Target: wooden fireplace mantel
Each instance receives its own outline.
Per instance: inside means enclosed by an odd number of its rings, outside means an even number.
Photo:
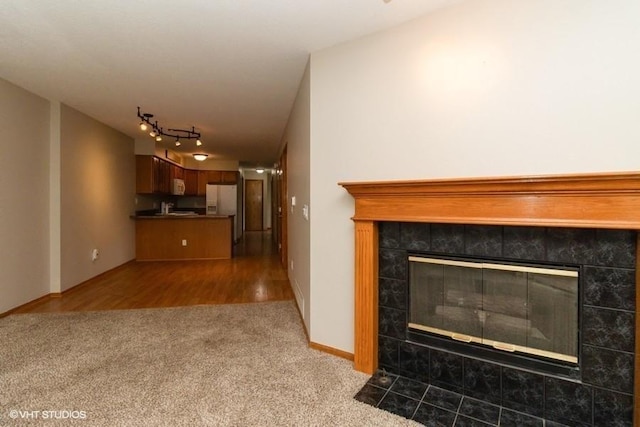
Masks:
[[[383,221],[542,226],[640,230],[640,172],[457,179],[445,179],[413,181],[359,182],[339,182],[355,199],[355,213],[353,217],[355,224],[355,325],[354,366],[356,370],[371,374],[377,369],[378,347],[378,222]],[[636,316],[636,373],[640,372],[640,316]],[[635,374],[636,399],[640,397],[640,375]],[[640,280],[640,269],[636,260],[636,287]],[[640,292],[636,292],[636,306],[640,308]],[[636,418],[639,412],[636,400]]]
[[[355,198],[355,214],[353,219],[357,221],[395,221],[550,226],[596,228],[640,229],[640,173],[616,173],[612,174],[596,174],[457,179],[443,180],[339,183]]]

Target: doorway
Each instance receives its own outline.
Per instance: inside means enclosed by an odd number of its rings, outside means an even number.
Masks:
[[[249,179],[245,181],[245,229],[248,231],[263,231],[263,180],[257,180]]]

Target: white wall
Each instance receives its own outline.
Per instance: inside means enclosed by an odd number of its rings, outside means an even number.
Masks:
[[[106,271],[133,259],[135,255],[135,225],[130,216],[135,211],[135,160],[133,139],[63,104],[61,110],[61,285],[63,291]],[[94,263],[91,259],[91,251],[95,248],[99,249],[100,257]]]
[[[0,165],[0,314],[49,293],[49,115],[49,102],[0,78],[0,127],[2,131]]]
[[[353,352],[353,200],[337,183],[343,181],[542,174],[635,170],[640,169],[640,24],[640,3],[636,0],[471,0],[392,29],[311,55],[311,198],[313,226],[311,237],[311,341]]]
[[[287,147],[287,164],[288,216],[288,276],[296,297],[297,302],[308,332],[312,327],[310,323],[310,308],[308,302],[311,298],[310,277],[310,237],[311,231],[310,222],[303,218],[302,211],[303,205],[310,205],[310,100],[310,69],[308,64],[299,87],[297,94],[282,141]],[[296,207],[291,211],[290,196],[296,196]],[[292,260],[294,268],[290,269]]]

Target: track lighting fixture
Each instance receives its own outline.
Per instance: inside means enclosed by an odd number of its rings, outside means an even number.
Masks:
[[[181,144],[180,139],[195,139],[197,147],[203,144],[200,138],[201,134],[195,131],[195,126],[191,130],[185,129],[169,129],[165,131],[159,126],[157,121],[153,122],[151,121],[154,115],[149,113],[142,113],[139,106],[138,108],[137,115],[141,120],[140,125],[140,130],[145,131],[151,127],[151,132],[148,134],[158,142],[162,141],[162,136],[168,136],[166,137],[176,138],[175,145],[180,146]]]

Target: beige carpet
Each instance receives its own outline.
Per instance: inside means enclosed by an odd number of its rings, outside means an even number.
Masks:
[[[294,302],[77,313],[12,315],[0,320],[0,425],[165,426],[386,426],[417,425],[412,422],[356,401],[352,397],[368,379],[366,375],[353,371],[351,362],[308,348]]]

